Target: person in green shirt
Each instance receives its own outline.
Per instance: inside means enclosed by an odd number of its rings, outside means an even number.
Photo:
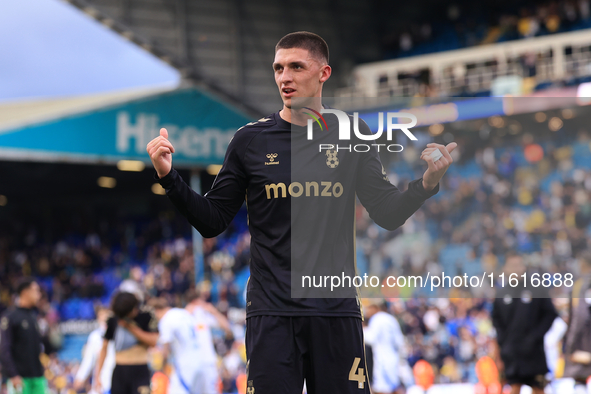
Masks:
[[[39,357],[43,349],[42,340],[37,321],[37,305],[41,297],[40,287],[34,279],[26,278],[18,283],[16,291],[18,296],[16,306],[5,312],[0,319],[0,361],[2,372],[8,379],[8,388],[9,394],[15,393],[26,394],[47,394],[47,382],[44,376],[44,369]]]

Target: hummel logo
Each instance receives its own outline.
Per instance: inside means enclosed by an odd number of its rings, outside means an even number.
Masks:
[[[265,162],[265,165],[274,165],[279,164],[279,161],[275,161],[275,160],[278,156],[278,154],[276,153],[270,153],[266,155],[267,159],[269,159],[269,162]]]

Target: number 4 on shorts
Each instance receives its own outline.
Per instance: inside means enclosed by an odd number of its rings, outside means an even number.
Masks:
[[[364,388],[365,377],[363,368],[358,368],[361,359],[357,357],[354,360],[353,364],[349,373],[349,380],[358,382],[358,386],[359,390]]]

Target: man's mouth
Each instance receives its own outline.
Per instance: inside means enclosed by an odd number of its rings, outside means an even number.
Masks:
[[[285,97],[290,97],[294,95],[296,91],[295,89],[291,88],[282,88],[282,92]]]

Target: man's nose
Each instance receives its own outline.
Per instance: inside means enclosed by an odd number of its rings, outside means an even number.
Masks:
[[[294,78],[290,69],[287,68],[283,70],[283,71],[280,78],[281,82],[288,82],[292,80]]]

